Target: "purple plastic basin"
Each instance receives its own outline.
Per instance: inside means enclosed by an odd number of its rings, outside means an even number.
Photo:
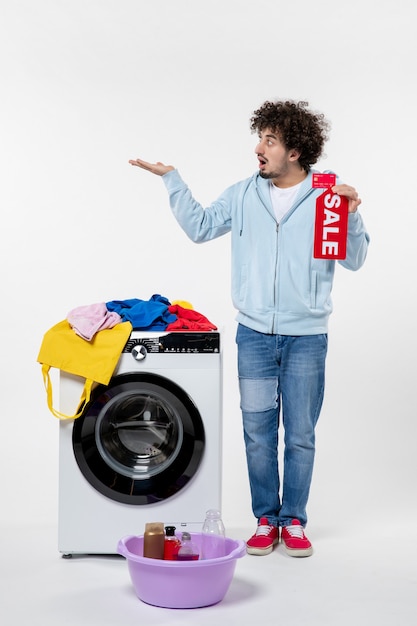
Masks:
[[[237,559],[242,557],[247,553],[244,541],[225,538],[225,555],[220,557],[193,561],[174,561],[155,559],[143,557],[143,536],[128,536],[119,540],[117,548],[118,553],[126,558],[132,582],[137,596],[145,603],[164,608],[195,608],[213,605],[221,601],[227,593],[234,574]],[[191,533],[193,543],[201,545],[201,533]]]

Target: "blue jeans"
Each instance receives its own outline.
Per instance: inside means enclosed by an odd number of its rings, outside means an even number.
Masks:
[[[266,517],[271,525],[282,526],[289,525],[293,519],[298,519],[304,527],[307,522],[306,509],[312,476],[315,452],[315,428],[323,402],[327,340],[327,334],[298,336],[270,335],[260,333],[239,324],[236,339],[238,350],[238,371],[245,446],[252,500],[252,508],[255,518]],[[278,460],[278,446],[280,413],[282,417],[284,440],[282,498],[280,494],[281,485]]]

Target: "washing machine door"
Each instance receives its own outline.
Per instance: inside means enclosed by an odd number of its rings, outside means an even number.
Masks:
[[[167,499],[182,490],[196,473],[204,453],[204,427],[199,411],[190,397],[182,388],[164,377],[148,373],[131,373],[114,377],[108,386],[97,387],[82,416],[74,421],[73,434],[73,449],[79,467],[83,475],[98,492],[116,501],[134,505],[147,505]]]

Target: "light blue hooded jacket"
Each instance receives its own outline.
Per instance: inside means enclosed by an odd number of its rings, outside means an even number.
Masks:
[[[312,170],[303,182],[293,206],[278,225],[270,200],[269,181],[256,174],[231,186],[214,202],[204,209],[194,198],[177,170],[172,170],[162,177],[169,194],[171,208],[179,224],[193,242],[205,242],[231,232],[232,250],[232,301],[238,312],[236,320],[247,327],[266,334],[307,335],[326,333],[328,328],[328,319],[332,309],[331,293],[336,261],[313,258],[313,250],[316,198],[323,193],[323,189],[312,189]],[[337,262],[349,270],[358,270],[365,261],[369,240],[360,213],[349,214],[347,252],[346,259]]]

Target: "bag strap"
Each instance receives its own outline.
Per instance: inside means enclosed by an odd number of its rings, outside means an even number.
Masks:
[[[81,416],[83,412],[85,404],[90,400],[92,388],[94,381],[90,379],[86,379],[80,399],[79,407],[77,413],[73,415],[67,415],[57,410],[53,407],[53,395],[52,384],[49,373],[50,366],[46,364],[42,364],[42,373],[47,396],[47,404],[49,409],[54,416],[60,419],[75,419]]]

